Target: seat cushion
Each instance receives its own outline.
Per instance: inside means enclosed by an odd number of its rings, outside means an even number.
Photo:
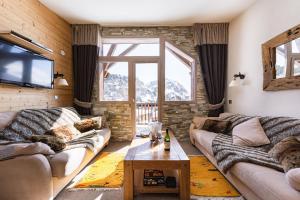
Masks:
[[[213,139],[217,136],[217,133],[209,132],[210,131],[200,130],[195,129],[191,132],[194,134],[195,143],[196,142],[203,146],[207,152],[211,155],[213,155],[212,147],[212,143]]]
[[[49,161],[52,171],[52,176],[55,177],[62,177],[67,176],[69,175],[79,167],[82,161],[83,161],[86,154],[87,149],[85,148],[73,148],[75,149],[66,150],[49,157]]]
[[[77,169],[83,161],[84,160],[87,153],[88,149],[84,148],[76,148],[67,150],[61,152],[49,157],[49,161],[51,166],[52,172],[52,176],[55,177],[64,177],[69,175]],[[109,141],[111,132],[110,133],[110,129],[102,129],[97,131],[99,138],[99,140],[95,149],[94,154],[95,155],[102,149],[105,144]]]
[[[236,176],[241,181],[246,185],[253,191],[262,199],[267,200],[281,200],[285,199],[292,200],[300,200],[300,192],[297,191],[290,186],[285,179],[285,174],[270,168],[265,167],[249,163],[240,162],[236,164],[230,169],[230,173]]]

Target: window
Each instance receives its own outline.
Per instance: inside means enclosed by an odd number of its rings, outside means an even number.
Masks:
[[[165,101],[169,102],[190,101],[194,100],[195,59],[169,42],[162,42],[157,38],[122,38],[103,38],[103,50],[100,63],[102,67],[100,78],[100,101],[128,101],[132,99],[137,102],[142,101],[147,101],[147,103],[157,103],[159,95]],[[165,71],[163,72],[160,65],[161,60],[165,60]],[[165,89],[160,90],[160,82],[165,80]],[[166,76],[161,80],[158,79],[162,73]],[[161,45],[165,48],[163,54],[161,54]],[[143,85],[140,81],[146,81]],[[165,91],[163,94],[158,91]]]
[[[128,101],[128,70],[128,63],[126,62],[113,62],[109,63],[101,63],[102,72],[101,76],[102,80],[100,86],[103,86],[102,90],[101,100],[106,101]]]
[[[165,55],[165,101],[191,101],[193,92],[192,90],[193,82],[193,71],[192,71],[194,63],[194,59],[189,56],[169,43],[166,42]]]

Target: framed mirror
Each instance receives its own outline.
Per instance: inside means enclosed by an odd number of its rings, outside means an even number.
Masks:
[[[300,24],[275,37],[268,41],[262,45],[264,75],[263,88],[264,90],[269,91],[283,90],[292,89],[300,89]]]

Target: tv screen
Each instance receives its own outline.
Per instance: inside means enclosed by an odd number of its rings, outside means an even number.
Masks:
[[[33,87],[52,88],[53,77],[53,73],[54,61],[46,58],[16,45],[10,43],[0,39],[0,82],[3,83],[15,84],[26,87]]]

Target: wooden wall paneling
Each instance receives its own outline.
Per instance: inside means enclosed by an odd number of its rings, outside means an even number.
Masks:
[[[72,54],[72,45],[71,47],[72,37],[71,26],[65,21],[36,0],[0,0],[0,30],[13,30],[30,38],[48,47],[53,50],[53,54],[46,54],[45,56],[55,61],[55,72],[63,73],[69,84],[69,87],[62,87],[54,86],[54,89],[45,89],[23,88],[22,87],[0,84],[0,112],[4,111],[17,110],[25,108],[42,108],[62,106],[71,106],[73,98],[73,89]],[[60,55],[60,50],[65,51],[66,55],[64,56]],[[56,94],[58,96],[58,100],[53,99]]]

